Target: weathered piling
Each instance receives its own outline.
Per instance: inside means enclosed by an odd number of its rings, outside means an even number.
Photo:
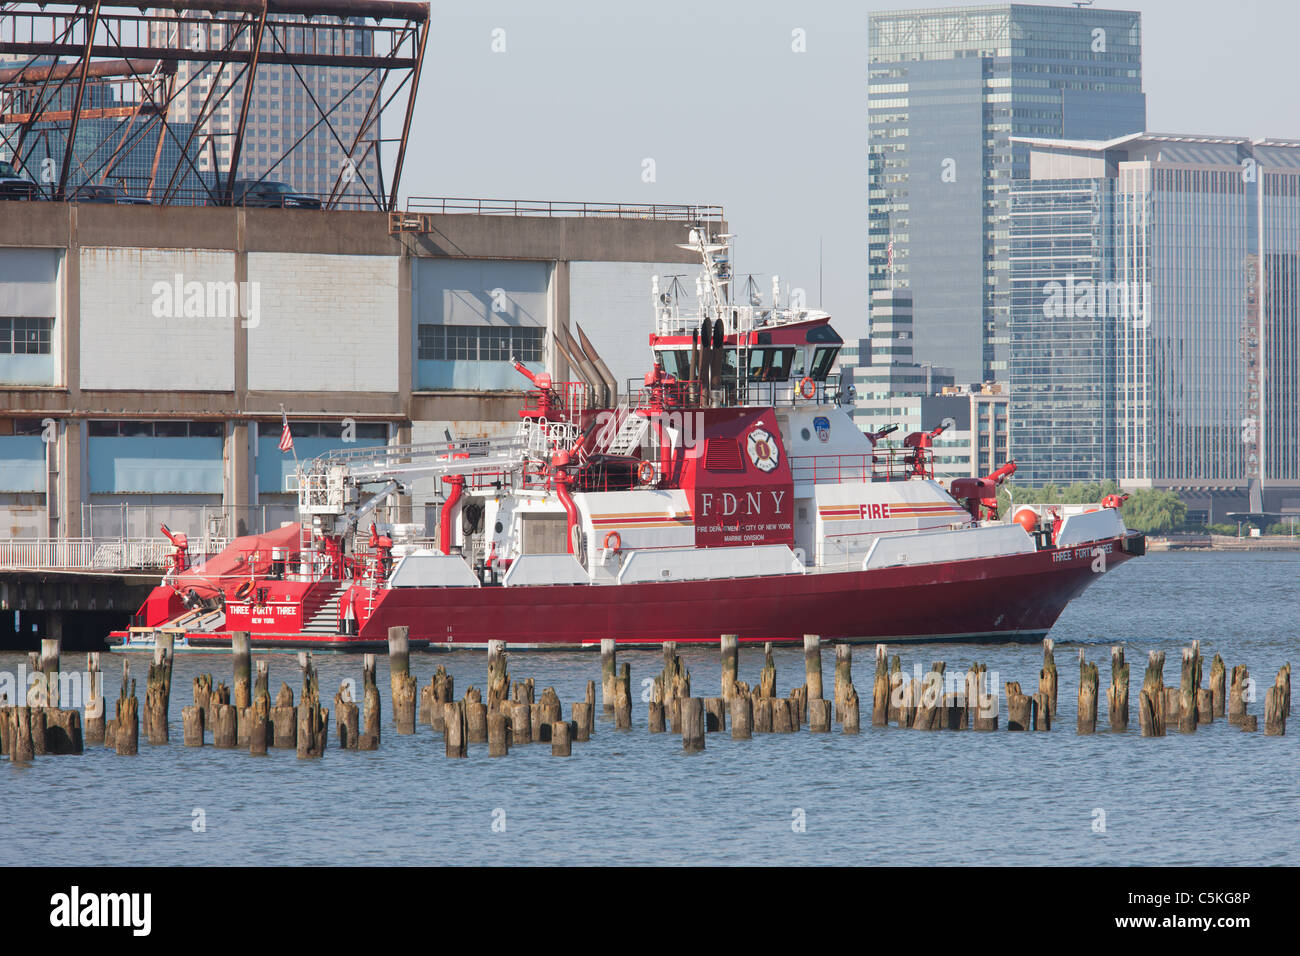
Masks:
[[[789,699],[776,697],[771,699],[771,729],[772,733],[793,733],[795,729],[794,721],[791,712]]]
[[[624,663],[619,666],[615,692],[615,729],[631,730],[632,698],[630,664]]]
[[[1209,679],[1212,702],[1211,717],[1224,717],[1226,713],[1227,694],[1226,689],[1226,666],[1220,654],[1216,653],[1212,660]]]
[[[342,681],[334,699],[334,709],[338,747],[342,750],[357,750],[359,745],[360,709],[353,699],[351,681]]]
[[[193,679],[193,705],[204,711],[204,719],[205,727],[211,727],[215,721],[215,713],[210,709],[212,702],[213,678],[211,674],[200,674]]]
[[[388,629],[388,637],[390,668],[390,688],[395,729],[398,734],[406,735],[415,733],[417,687],[415,679],[409,672],[409,628],[405,626],[395,626]]]
[[[511,706],[510,729],[510,743],[515,746],[532,742],[531,713],[531,705],[524,701],[516,701]]]
[[[509,749],[509,742],[508,727],[509,721],[506,711],[510,705],[506,702],[495,711],[487,713],[487,724],[488,752],[490,757],[498,757],[507,756]]]
[[[67,755],[82,754],[84,747],[80,712],[75,709],[60,709],[46,708],[45,713],[46,720],[45,737],[45,748],[48,753],[54,755]]]
[[[480,744],[487,742],[487,706],[482,702],[480,693],[477,688],[470,687],[465,696],[466,744]]]
[[[773,644],[769,642],[764,644],[764,663],[760,673],[760,677],[757,690],[757,696],[764,698],[775,698],[776,668],[773,655]]]
[[[43,638],[41,644],[39,667],[45,690],[45,701],[44,706],[56,709],[61,706],[59,679],[60,666],[61,638]]]
[[[139,713],[139,702],[136,696],[136,686],[134,678],[129,678],[129,662],[123,660],[123,675],[120,694],[116,707],[115,717],[114,748],[117,755],[134,755],[138,753]]]
[[[1165,713],[1166,727],[1171,726],[1178,727],[1182,714],[1180,688],[1165,686],[1164,690],[1165,698]]]
[[[88,683],[84,725],[84,741],[88,744],[99,745],[103,743],[105,735],[106,713],[100,652],[87,653]]]
[[[729,703],[733,696],[738,675],[738,634],[723,634],[721,638],[720,652],[721,656],[721,676],[720,681],[722,698]]]
[[[617,665],[615,641],[607,638],[601,640],[602,709],[606,714],[613,714],[615,710],[615,700],[617,693]]]
[[[19,764],[30,763],[34,758],[36,751],[32,725],[33,708],[26,706],[16,706],[8,709],[9,724],[7,753],[13,763]],[[124,751],[133,754],[134,750]],[[121,708],[119,700],[119,713]]]
[[[954,692],[945,694],[940,727],[950,730],[964,730],[969,729],[969,721],[970,709],[967,705],[964,693]]]
[[[664,665],[660,675],[663,691],[663,699],[667,701],[691,696],[691,677],[677,652],[677,642],[667,641],[662,646]]]
[[[791,715],[793,730],[797,732],[801,727],[807,712],[807,691],[806,686],[800,686],[792,689],[791,693],[788,699],[791,709]]]
[[[809,731],[814,732],[827,732],[831,730],[833,707],[832,702],[819,697],[809,699]]]
[[[809,700],[819,699],[823,697],[822,664],[821,657],[821,640],[819,635],[811,634],[805,634],[803,638],[805,669],[807,694]]]
[[[1051,702],[1047,691],[1041,691],[1033,697],[1033,726],[1036,731],[1046,732],[1051,730]]]
[[[151,745],[167,744],[169,738],[168,715],[170,693],[172,660],[164,646],[160,645],[155,647],[153,659],[148,671],[147,678],[144,721],[146,736]]]
[[[860,730],[860,700],[855,688],[850,684],[843,703],[841,729],[844,734],[858,734]]]
[[[1043,648],[1043,665],[1039,677],[1039,693],[1045,695],[1049,718],[1057,717],[1058,689],[1058,673],[1054,657],[1054,641],[1050,638],[1044,638],[1042,642]]]
[[[241,631],[231,632],[233,675],[233,705],[240,710],[251,706],[252,698],[252,679],[250,633]]]
[[[1197,727],[1197,701],[1201,680],[1201,658],[1199,652],[1199,641],[1189,648],[1183,648],[1181,654],[1181,665],[1179,695],[1179,717],[1178,724],[1180,733],[1193,733]]]
[[[873,704],[871,726],[876,727],[888,726],[889,718],[889,705],[890,683],[887,656],[887,645],[878,643],[875,647],[875,661],[876,665],[873,683]],[[835,689],[836,699],[836,717],[843,720],[843,711],[841,697],[843,693],[839,673],[839,652],[842,647],[846,648],[850,645],[836,645],[837,656]]]
[[[705,719],[705,732],[722,732],[726,730],[726,701],[720,697],[704,699]]]
[[[1080,649],[1079,656],[1080,676],[1078,698],[1077,733],[1083,735],[1095,733],[1097,720],[1099,679],[1097,666],[1084,658],[1084,651]]]
[[[216,719],[213,728],[213,743],[216,748],[225,749],[234,749],[237,745],[237,711],[233,705],[218,703],[215,708]]]
[[[912,725],[914,729],[927,730],[940,730],[947,720],[941,720],[943,704],[943,677],[946,665],[944,661],[933,662],[931,670],[923,676],[916,701],[916,709]]]
[[[1251,714],[1243,714],[1240,719],[1240,723],[1242,731],[1247,732],[1256,732],[1258,729],[1258,716]]]
[[[665,730],[665,712],[666,708],[664,702],[661,700],[652,699],[647,706],[647,713],[648,731],[653,734],[656,733],[663,733]]]
[[[486,711],[490,713],[500,709],[503,703],[508,700],[510,688],[510,676],[508,672],[508,661],[506,653],[506,642],[499,640],[488,641],[488,674]]]
[[[731,734],[732,739],[751,739],[753,731],[753,715],[752,702],[748,693],[740,693],[737,687],[737,692],[733,694],[729,702]]]
[[[467,733],[464,701],[453,701],[443,705],[443,710],[445,753],[447,758],[463,758],[467,756]]]
[[[1162,651],[1150,651],[1148,657],[1148,662],[1139,696],[1139,720],[1142,736],[1165,736],[1166,717],[1165,698],[1165,689],[1163,683],[1163,670],[1166,654]]]
[[[182,707],[183,742],[186,747],[200,747],[204,745],[203,709],[194,705]]]
[[[258,661],[256,667],[252,698],[248,745],[250,755],[265,755],[272,741],[271,710],[271,701],[269,693],[269,661]]]
[[[773,698],[757,696],[751,698],[753,710],[753,733],[771,733],[773,729]]]
[[[987,690],[987,665],[975,663],[967,674],[968,706],[972,709],[971,720],[971,727],[973,731],[987,732],[996,731],[999,726],[1000,707],[997,693]]]
[[[1285,665],[1278,673],[1273,686],[1267,689],[1265,696],[1265,733],[1269,736],[1280,736],[1285,734],[1288,709],[1290,676],[1289,665]]]
[[[683,748],[687,753],[701,751],[705,748],[705,731],[703,702],[701,698],[689,697],[680,699],[681,729]]]
[[[890,659],[889,682],[889,704],[887,714],[888,722],[896,724],[899,720],[899,711],[904,692],[904,680],[901,669],[901,658],[896,654]]]
[[[592,703],[585,701],[574,701],[571,706],[572,720],[575,726],[574,739],[578,742],[585,742],[589,741],[592,733],[594,720],[594,709]]]
[[[1033,708],[1032,699],[1021,691],[1021,685],[1017,682],[1006,682],[1005,686],[1008,712],[1007,730],[1012,731],[1027,731],[1033,729]]]
[[[835,659],[833,684],[834,720],[842,721],[844,700],[848,690],[852,685],[852,646],[846,643],[835,644]],[[879,656],[883,651],[884,645],[877,645],[877,672],[879,672]]]
[[[910,728],[914,727],[921,691],[921,681],[915,677],[903,684],[903,691],[898,710],[898,724],[900,728]]]
[[[270,714],[272,729],[272,746],[278,749],[297,749],[297,717],[293,693],[287,683],[282,682],[282,685]]]
[[[1239,725],[1246,712],[1245,692],[1249,679],[1248,669],[1243,665],[1237,665],[1232,668],[1227,717],[1230,725]]]
[[[363,656],[363,690],[361,724],[358,740],[357,749],[364,751],[377,750],[380,744],[381,728],[381,706],[377,686],[376,674],[377,662],[376,655],[368,653]]]
[[[1125,660],[1123,646],[1111,646],[1111,666],[1112,678],[1111,685],[1107,692],[1109,728],[1111,732],[1127,732],[1130,713],[1129,700],[1130,674],[1129,665]]]
[[[49,753],[47,745],[47,707],[32,707],[31,718],[31,728],[33,751],[35,755],[45,755]]]
[[[571,737],[571,726],[569,722],[561,720],[552,721],[550,728],[551,755],[567,757],[571,755],[572,750]]]

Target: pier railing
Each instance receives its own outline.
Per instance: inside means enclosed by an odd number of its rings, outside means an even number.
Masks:
[[[452,214],[518,216],[554,218],[595,218],[673,221],[688,223],[724,221],[723,207],[715,205],[685,204],[606,203],[575,201],[522,200],[452,197],[409,197],[405,210],[389,212],[389,233],[429,231],[429,216]]]
[[[34,538],[0,541],[0,569],[21,570],[120,571],[142,570],[162,570],[170,566],[170,556],[176,549],[166,538],[94,537],[90,538]],[[191,563],[198,563],[223,549],[227,543],[224,539],[206,538],[196,543],[199,547],[191,552]]]

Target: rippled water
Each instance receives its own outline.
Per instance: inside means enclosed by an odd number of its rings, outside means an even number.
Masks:
[[[1300,720],[1283,739],[1239,732],[1222,721],[1190,735],[1143,740],[1136,731],[1136,699],[1148,648],[1169,650],[1166,681],[1177,681],[1177,648],[1198,637],[1207,659],[1220,652],[1229,666],[1244,662],[1262,687],[1250,712],[1262,714],[1263,689],[1295,648],[1298,556],[1277,554],[1152,553],[1108,573],[1067,610],[1055,630],[1062,716],[1051,733],[927,733],[863,727],[861,735],[760,735],[747,742],[712,733],[702,754],[684,755],[678,737],[647,734],[645,704],[635,704],[633,732],[617,732],[601,717],[592,741],[574,745],[571,759],[552,758],[548,745],[519,746],[506,759],[489,759],[481,745],[465,760],[446,760],[441,737],[422,727],[415,736],[399,737],[389,721],[386,674],[378,677],[386,711],[381,750],[369,753],[328,750],[322,760],[302,761],[283,750],[258,759],[241,752],[180,745],[179,710],[190,701],[192,676],[208,670],[230,683],[226,655],[178,654],[172,698],[173,743],[124,758],[98,747],[80,757],[38,758],[32,767],[0,766],[7,862],[66,864],[576,864],[580,863],[1225,864],[1295,863],[1296,825],[1287,809],[1297,807]],[[1124,641],[1132,672],[1134,730],[1125,735],[1075,736],[1076,645],[1084,645],[1109,686],[1108,644]],[[981,660],[1002,679],[1034,685],[1042,654],[1037,645],[899,647],[905,669],[944,659],[951,671]],[[567,707],[600,672],[595,652],[511,654],[511,676],[554,686]],[[483,652],[412,655],[422,685],[440,662],[454,675],[458,694],[485,679]],[[720,668],[716,649],[683,651],[696,695],[717,695]],[[361,678],[358,657],[319,656],[321,687],[333,689],[343,677]],[[778,693],[804,681],[801,649],[777,650]],[[622,652],[636,686],[662,666],[657,652]],[[282,679],[299,684],[297,664],[289,655],[269,655],[273,694]],[[856,648],[855,677],[870,712],[871,648]],[[741,678],[755,683],[762,651],[741,649]],[[105,654],[109,703],[116,695],[118,657]],[[0,668],[15,671],[23,654],[0,654]],[[832,683],[831,651],[823,664],[826,686]],[[196,810],[201,810],[205,829],[195,833]]]

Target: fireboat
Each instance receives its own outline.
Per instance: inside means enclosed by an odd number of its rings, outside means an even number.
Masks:
[[[385,648],[389,627],[405,625],[413,648],[451,649],[504,640],[514,649],[592,646],[609,637],[626,646],[717,641],[726,632],[745,642],[791,642],[810,632],[836,642],[1020,642],[1041,640],[1069,603],[1102,574],[1146,550],[1144,536],[1124,528],[1118,495],[1066,518],[1022,509],[1010,520],[998,514],[997,487],[1015,472],[1014,460],[987,476],[936,480],[931,447],[946,426],[906,435],[899,448],[856,427],[850,414],[854,391],[833,368],[843,341],[824,312],[781,303],[778,281],[767,304],[750,279],[746,303],[731,301],[730,236],[711,236],[696,226],[685,245],[702,257],[694,308],[682,307],[679,282],[653,288],[652,370],[623,392],[584,334],[557,333],[557,343],[581,381],[560,382],[513,363],[532,384],[512,437],[335,451],[302,464],[288,482],[298,496],[299,521],[269,532],[235,538],[219,554],[191,563],[186,536],[166,531],[175,548],[170,569],[117,639],[117,650],[152,647],[158,633],[171,632],[179,649],[228,648],[232,632],[247,632],[255,648],[361,650]],[[371,520],[415,480],[433,477],[444,490],[436,538],[406,534],[410,527]]]

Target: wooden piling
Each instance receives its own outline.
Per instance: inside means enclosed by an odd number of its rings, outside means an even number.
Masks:
[[[44,706],[54,709],[60,708],[61,704],[59,680],[61,643],[61,638],[42,638],[41,643],[39,666],[46,692],[46,700]]]
[[[356,750],[359,746],[360,709],[353,699],[351,681],[342,681],[334,699],[334,709],[338,747],[342,750]]]
[[[1258,716],[1251,714],[1243,714],[1240,719],[1240,723],[1242,731],[1247,732],[1256,732],[1258,729]]]
[[[722,732],[726,730],[726,701],[720,697],[704,699],[705,717],[705,732]]]
[[[738,634],[723,634],[721,638],[721,695],[724,701],[730,702],[733,696],[735,688],[735,683],[738,678]]]
[[[1227,674],[1225,664],[1220,654],[1216,653],[1212,660],[1209,679],[1211,696],[1211,717],[1225,717],[1227,699],[1226,684]]]
[[[210,728],[215,722],[215,713],[211,710],[213,682],[212,674],[200,674],[193,679],[193,704],[204,711],[204,721],[205,727]]]
[[[705,747],[705,730],[703,702],[701,698],[694,697],[680,698],[681,728],[683,748],[687,753],[702,751]]]
[[[233,674],[233,705],[240,710],[250,707],[252,702],[251,648],[249,632],[237,631],[231,633]]]
[[[512,745],[520,745],[532,742],[531,713],[531,705],[524,701],[519,701],[511,704],[510,735],[510,741]]]
[[[149,668],[147,678],[144,721],[146,736],[151,745],[167,744],[169,737],[168,715],[171,677],[171,660],[163,646],[155,647],[153,661]]]
[[[889,704],[887,714],[888,723],[899,723],[899,711],[904,693],[904,680],[901,670],[901,658],[896,654],[890,659],[889,683]]]
[[[1130,712],[1129,701],[1130,674],[1129,665],[1125,660],[1123,647],[1118,645],[1111,648],[1111,662],[1112,678],[1111,685],[1107,692],[1108,706],[1108,718],[1110,732],[1122,733],[1128,730]]]
[[[850,684],[845,695],[842,714],[841,729],[844,734],[860,734],[860,700],[855,688]]]
[[[509,721],[506,712],[509,706],[508,701],[496,710],[487,714],[488,753],[490,757],[502,757],[507,755],[509,751],[509,744],[508,729]]]
[[[836,643],[835,648],[835,658],[833,682],[833,720],[842,721],[844,700],[848,690],[852,683],[852,645],[845,643]],[[877,659],[877,673],[879,673],[879,655],[883,653],[884,645],[877,645],[876,649]]]
[[[1097,666],[1084,659],[1084,653],[1081,648],[1079,654],[1080,678],[1078,696],[1077,734],[1086,735],[1095,733],[1097,720],[1099,679]]]
[[[916,708],[912,725],[914,729],[927,730],[941,730],[941,723],[946,725],[946,720],[941,721],[941,713],[943,706],[943,676],[945,669],[945,661],[933,662],[931,671],[923,676],[915,702]]]
[[[278,749],[297,749],[297,718],[296,709],[293,704],[293,692],[286,683],[282,682],[282,686],[276,698],[276,704],[270,711],[270,719],[272,727],[272,746]]]
[[[1245,690],[1250,677],[1247,668],[1243,665],[1237,665],[1232,668],[1227,715],[1229,725],[1239,725],[1246,712]]]
[[[466,744],[480,744],[487,742],[487,706],[476,696],[472,696],[467,692],[464,704],[466,728]],[[470,688],[477,696],[478,692],[476,688]]]
[[[409,672],[409,628],[405,626],[393,626],[388,629],[388,637],[390,668],[390,686],[395,730],[401,736],[415,733],[417,688],[415,679]]]
[[[608,714],[613,714],[615,710],[615,700],[617,693],[617,664],[615,644],[615,640],[606,638],[601,641],[602,710]]]
[[[74,755],[83,753],[84,747],[80,712],[75,709],[60,709],[46,708],[45,749],[50,755]]]
[[[940,726],[949,730],[965,730],[969,728],[969,709],[966,705],[964,693],[954,692],[945,694],[943,713]]]
[[[181,708],[182,719],[184,745],[188,747],[200,747],[204,745],[204,735],[203,710],[197,706],[192,705]]]
[[[1199,642],[1194,642],[1192,648],[1182,648],[1179,695],[1179,715],[1178,724],[1180,733],[1193,733],[1197,727],[1197,699],[1201,681],[1201,659],[1199,653]]]
[[[793,730],[797,732],[801,727],[806,718],[807,710],[807,689],[805,685],[793,688],[788,699],[791,709],[791,715]]]
[[[1034,696],[1032,704],[1033,726],[1035,731],[1048,732],[1051,728],[1051,703],[1048,691],[1041,691]]]
[[[488,641],[488,674],[486,711],[490,713],[500,709],[508,700],[510,688],[510,676],[508,672],[508,659],[506,653],[506,642],[499,640]]]
[[[795,729],[794,720],[791,712],[789,699],[776,697],[771,699],[772,727],[772,733],[793,733]]]
[[[455,701],[443,704],[445,755],[449,758],[463,758],[467,756],[467,733],[464,701]]]
[[[585,742],[589,741],[593,730],[594,714],[593,704],[586,701],[574,701],[571,706],[572,719],[575,726],[574,739],[578,742]]]
[[[653,734],[656,733],[663,733],[665,730],[665,704],[661,701],[653,700],[648,703],[647,721],[648,719],[648,731]]]
[[[363,658],[363,690],[361,724],[357,746],[357,750],[368,751],[377,750],[380,744],[381,728],[381,706],[377,686],[376,675],[377,661],[375,653],[366,653]]]
[[[1042,642],[1043,650],[1043,665],[1039,677],[1039,693],[1044,694],[1047,705],[1049,718],[1055,718],[1057,714],[1058,682],[1058,673],[1054,658],[1054,641],[1050,638],[1044,638]]]
[[[136,684],[134,679],[129,677],[129,661],[123,660],[123,675],[119,699],[116,704],[114,743],[116,755],[134,755],[138,753],[139,715],[139,702],[136,696]]]
[[[235,707],[229,704],[218,704],[215,709],[216,719],[213,729],[213,743],[216,748],[225,749],[234,749],[237,744],[237,713]]]
[[[35,740],[33,736],[32,721],[33,708],[26,706],[16,706],[9,709],[10,727],[8,733],[8,755],[12,763],[19,764],[32,763],[36,754]],[[134,753],[134,750],[125,752]]]
[[[887,645],[878,643],[875,647],[875,672],[873,682],[873,701],[871,726],[876,727],[887,726],[889,721],[889,706],[890,684]],[[849,645],[836,645],[837,655],[835,691],[836,695],[837,717],[842,718],[841,696],[843,692],[840,684],[838,655],[839,649]]]
[[[803,639],[805,668],[807,695],[808,700],[815,700],[823,697],[822,667],[821,654],[821,640],[819,635],[811,634],[804,634]]]
[[[624,663],[619,666],[615,692],[615,729],[631,730],[632,698],[630,668],[630,664]]]
[[[748,694],[735,693],[731,698],[729,704],[731,733],[732,739],[751,739],[753,731],[753,716],[752,703]]]
[[[996,731],[999,726],[1000,706],[997,693],[987,691],[987,666],[976,662],[967,674],[968,706],[971,710],[970,722],[972,730],[983,732]]]
[[[1148,657],[1148,663],[1139,697],[1139,720],[1142,737],[1165,736],[1166,717],[1165,690],[1163,683],[1163,669],[1165,661],[1165,651],[1150,651]]]
[[[753,733],[771,733],[773,729],[773,697],[751,697],[753,712]]]
[[[1289,688],[1289,664],[1279,670],[1273,686],[1267,689],[1265,696],[1265,733],[1269,736],[1280,736],[1285,734],[1288,714]]]
[[[84,725],[84,739],[87,744],[102,745],[105,735],[106,714],[100,652],[87,653],[88,689]]]
[[[764,645],[764,664],[760,674],[757,692],[757,696],[764,698],[775,698],[776,670],[773,654],[773,644],[767,641]]]
[[[571,727],[567,721],[558,720],[552,722],[550,726],[551,755],[567,757],[571,755],[572,750],[571,739]]]
[[[1022,693],[1020,682],[1006,682],[1005,686],[1008,712],[1007,730],[1012,731],[1027,731],[1033,728],[1032,702],[1030,697]]]
[[[819,697],[809,699],[809,731],[814,732],[827,732],[831,731],[832,715],[832,703]]]

